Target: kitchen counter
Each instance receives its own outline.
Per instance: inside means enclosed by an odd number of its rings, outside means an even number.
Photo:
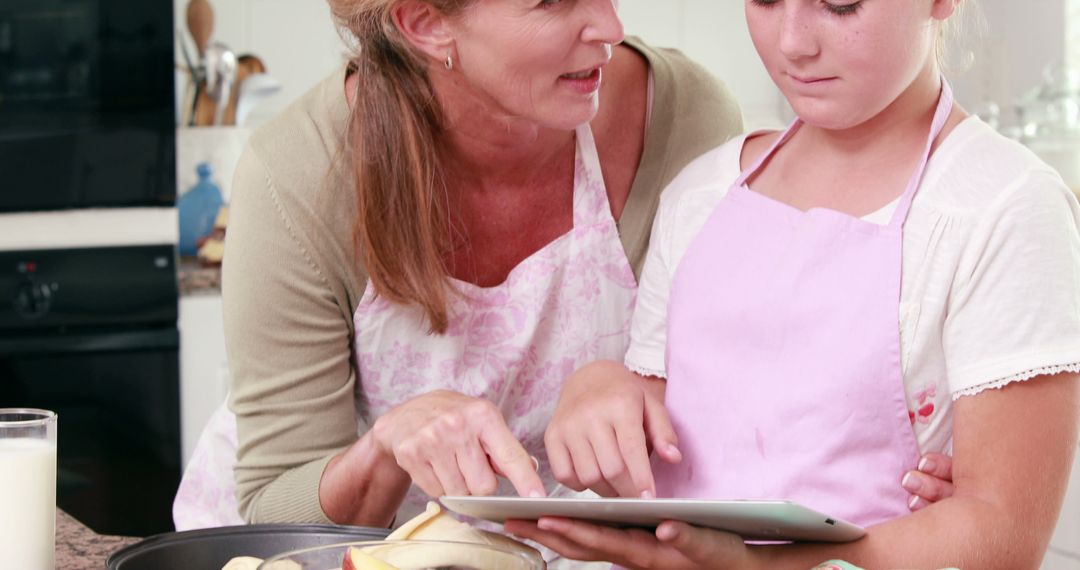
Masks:
[[[221,267],[203,267],[196,258],[184,256],[180,258],[178,269],[179,292],[181,296],[206,295],[220,295],[221,283]]]
[[[58,508],[56,513],[55,568],[66,570],[101,570],[106,567],[106,561],[111,554],[121,548],[139,542],[141,538],[99,535]]]

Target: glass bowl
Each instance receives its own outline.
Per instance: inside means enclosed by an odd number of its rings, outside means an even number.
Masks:
[[[529,554],[500,546],[472,543],[420,540],[404,540],[400,541],[369,541],[344,543],[287,552],[266,560],[259,566],[257,570],[340,570],[349,547],[354,547],[398,570],[546,570],[546,564],[537,553]]]

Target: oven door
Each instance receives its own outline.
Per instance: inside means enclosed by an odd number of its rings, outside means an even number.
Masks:
[[[171,505],[180,477],[178,332],[175,326],[80,330],[76,332],[52,329],[27,335],[5,335],[0,338],[0,407],[31,407],[49,409],[58,412],[58,506],[100,533],[141,536],[172,530]]]

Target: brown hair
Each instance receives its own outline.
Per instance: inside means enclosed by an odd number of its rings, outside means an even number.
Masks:
[[[328,0],[334,19],[356,48],[352,61],[360,80],[349,126],[345,149],[357,201],[358,213],[353,232],[359,256],[377,293],[397,303],[418,305],[428,318],[432,332],[444,333],[448,325],[448,272],[444,262],[449,244],[449,225],[444,178],[436,146],[442,123],[441,111],[428,77],[426,58],[402,35],[393,22],[391,10],[398,0]],[[424,0],[446,15],[460,12],[472,0]]]

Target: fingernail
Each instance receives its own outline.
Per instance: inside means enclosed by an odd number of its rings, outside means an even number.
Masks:
[[[543,530],[559,532],[561,530],[562,526],[561,522],[556,520],[545,518],[540,518],[537,522],[537,527]]]
[[[655,532],[658,539],[665,542],[674,540],[677,536],[678,532],[677,528],[673,525],[660,525]]]
[[[529,493],[529,497],[532,498],[542,498],[546,497],[546,494],[542,492],[537,490],[534,490]]]
[[[913,476],[913,472],[907,472],[904,476],[901,482],[903,488],[912,493],[916,493],[921,487],[921,480],[917,477]]]
[[[919,462],[918,466],[918,470],[923,472],[928,473],[932,472],[936,467],[936,463],[928,457],[923,457]]]
[[[917,496],[913,496],[908,500],[908,505],[910,510],[914,510],[920,505],[921,498]]]
[[[534,466],[534,471],[539,471],[540,465],[538,458],[535,456],[530,456],[530,460],[531,459]]]
[[[655,498],[653,492],[649,490],[646,490],[641,493],[640,497],[643,499],[648,500]]]
[[[668,453],[672,458],[677,460],[681,460],[682,456],[681,452],[678,447],[670,443],[666,448]]]

